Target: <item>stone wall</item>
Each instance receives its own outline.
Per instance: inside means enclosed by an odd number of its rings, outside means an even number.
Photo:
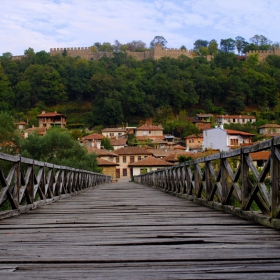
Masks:
[[[264,50],[250,51],[246,53],[246,57],[249,57],[250,55],[257,54],[260,62],[263,62],[266,58],[267,56],[272,55],[276,55],[280,56],[280,49],[277,49],[275,50],[268,51]]]

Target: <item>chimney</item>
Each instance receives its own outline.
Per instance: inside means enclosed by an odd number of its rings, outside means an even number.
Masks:
[[[45,114],[45,111],[43,109],[42,114]]]

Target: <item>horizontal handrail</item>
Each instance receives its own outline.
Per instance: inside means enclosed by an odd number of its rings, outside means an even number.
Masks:
[[[94,172],[39,161],[28,158],[0,153],[0,219],[16,215],[20,213],[28,211],[44,204],[48,204],[59,199],[68,197],[72,194],[75,194],[86,189],[94,186],[111,182],[111,177],[109,176]]]
[[[178,196],[183,197],[196,202],[225,212],[232,213],[246,219],[252,220],[261,224],[275,228],[280,229],[280,141],[280,137],[276,137],[251,146],[242,147],[235,150],[215,154],[190,161],[182,163],[178,165],[132,177],[135,182],[158,188],[163,191]],[[267,151],[268,157],[265,159],[257,161],[252,159],[261,151]],[[261,161],[264,163],[258,166]]]

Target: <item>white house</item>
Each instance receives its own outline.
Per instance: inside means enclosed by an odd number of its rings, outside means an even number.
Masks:
[[[252,137],[255,135],[250,133],[240,131],[232,130],[226,130],[221,126],[222,127],[218,127],[211,129],[203,131],[203,150],[211,149],[223,151],[228,151],[237,147],[243,146],[246,145],[252,145]]]
[[[249,122],[252,123],[256,122],[256,118],[255,116],[245,115],[218,115],[218,124],[221,125],[233,123],[240,124],[245,124]]]
[[[168,167],[173,166],[173,164],[164,160],[158,158],[152,157],[154,156],[149,156],[137,162],[136,162],[129,164],[130,169],[130,173],[131,177],[149,172],[158,170],[164,168]]]
[[[106,128],[102,130],[102,134],[104,137],[111,138],[116,138],[116,139],[126,134],[127,133],[127,129],[125,128]]]

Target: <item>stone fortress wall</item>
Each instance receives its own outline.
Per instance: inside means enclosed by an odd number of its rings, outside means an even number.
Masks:
[[[265,61],[266,57],[270,55],[276,55],[280,56],[280,49],[276,49],[274,50],[269,51],[265,50],[262,50],[250,51],[246,53],[246,57],[250,57],[248,56],[256,54],[258,55],[259,62],[261,62]]]
[[[148,50],[144,52],[133,52],[127,51],[127,54],[138,60],[142,60],[150,58],[155,59],[159,59],[165,57],[177,58],[183,54],[188,57],[193,58],[194,56],[192,51],[170,48],[171,49],[166,49],[159,45],[155,45],[154,49]],[[90,47],[77,47],[73,48],[50,48],[50,55],[53,56],[58,54],[62,55],[65,49],[68,56],[76,57],[78,56],[85,59],[90,60],[97,60],[103,57],[109,57],[109,58],[113,57],[113,52],[93,52]]]

